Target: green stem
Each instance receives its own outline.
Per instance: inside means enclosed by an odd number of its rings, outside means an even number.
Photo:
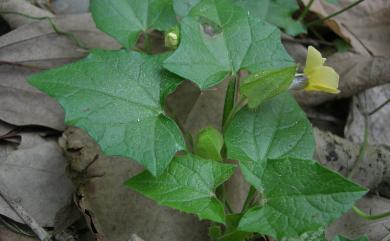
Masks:
[[[353,206],[352,210],[359,216],[363,218],[363,219],[370,220],[376,220],[388,217],[390,216],[390,211],[380,214],[374,215],[370,215],[359,209],[358,207],[354,206]]]
[[[365,153],[368,142],[368,116],[366,110],[366,106],[363,111],[364,124],[364,128],[363,141],[360,147],[359,151],[358,156],[349,174],[348,173],[348,178],[351,178],[355,172],[356,168],[357,169],[364,158]]]
[[[151,54],[152,54],[152,46],[151,39],[148,33],[149,32],[144,32],[144,49],[146,53]]]
[[[225,124],[228,117],[234,105],[236,92],[236,86],[237,76],[231,76],[229,80],[225,98],[223,116],[223,125]]]
[[[252,186],[250,186],[250,188],[248,192],[247,196],[242,209],[241,212],[242,213],[246,212],[249,207],[250,209],[250,206],[253,200],[253,198],[256,192],[256,189]]]
[[[8,11],[0,11],[0,15],[7,14],[16,15],[31,19],[36,20],[47,20],[55,32],[60,35],[63,35],[69,38],[73,41],[74,41],[77,46],[83,49],[88,50],[88,48],[80,41],[76,38],[74,34],[70,32],[66,32],[59,29],[54,23],[51,17],[43,16],[45,17],[37,17],[22,13],[18,12]]]
[[[344,8],[329,15],[328,16],[309,23],[307,24],[308,28],[310,26],[317,25],[325,21],[330,19],[331,18],[336,16],[350,9],[364,1],[366,0],[357,0],[356,2],[352,3]]]
[[[223,130],[226,130],[230,123],[233,119],[235,115],[242,107],[246,105],[248,100],[247,99],[246,97],[242,97],[233,107],[231,111],[226,119],[226,121],[223,126]]]
[[[307,14],[310,9],[310,8],[314,2],[314,0],[310,0],[310,1],[305,7],[302,13],[298,19],[298,21],[301,21],[305,19],[303,18],[305,18]]]

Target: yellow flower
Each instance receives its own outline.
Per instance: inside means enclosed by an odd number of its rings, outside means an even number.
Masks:
[[[308,83],[304,89],[308,91],[319,91],[336,94],[340,93],[340,90],[338,89],[339,81],[339,76],[336,71],[332,68],[324,65],[326,59],[322,57],[320,52],[313,47],[309,45],[308,52],[306,61],[306,65],[304,69],[304,74],[307,79]]]

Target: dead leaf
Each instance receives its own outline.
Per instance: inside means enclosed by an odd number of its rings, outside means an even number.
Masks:
[[[14,129],[17,127],[15,126],[14,126],[5,122],[4,122],[0,120],[0,139],[10,132]]]
[[[132,176],[140,172],[142,168],[134,162],[123,158],[113,157],[108,157],[102,154],[98,146],[84,131],[74,128],[70,128],[64,134],[60,142],[69,160],[70,172],[73,181],[77,188],[77,202],[98,241],[128,241],[133,233],[147,241],[199,241],[207,240],[207,223],[199,221],[195,216],[182,213],[166,207],[161,206],[126,187],[122,184]]]
[[[26,81],[27,76],[34,72],[30,70],[22,67],[7,65],[0,65],[0,119],[8,123],[19,126],[30,125],[36,125],[48,127],[59,130],[63,130],[65,128],[64,121],[64,114],[62,109],[59,104],[50,97],[40,92],[36,89],[29,85]]]
[[[19,65],[24,65],[33,69],[33,70],[50,68],[77,60],[87,55],[87,51],[77,46],[76,42],[67,36],[61,35],[55,32],[49,22],[45,20],[40,21],[25,25],[0,37],[0,62],[11,63]],[[97,29],[89,13],[84,14],[66,15],[53,18],[53,23],[63,32],[73,33],[76,38],[88,48],[119,49],[120,45],[112,38]]]
[[[390,1],[386,0],[374,0],[369,1],[364,1],[352,8],[336,16],[325,22],[333,31],[350,43],[355,50],[359,53],[366,56],[372,55],[377,56],[390,56],[390,30],[389,26],[390,22]],[[353,3],[356,0],[339,0],[337,5],[335,4],[328,3],[324,0],[318,0],[320,1],[315,1],[310,10],[317,13],[322,17],[327,16]],[[304,0],[305,4],[308,4],[309,0]]]
[[[0,226],[0,240],[3,241],[39,241],[39,240],[33,237],[29,237],[22,234],[18,234],[11,231],[4,227]]]
[[[33,5],[29,2],[24,0],[0,0],[0,11],[4,11],[15,12],[21,13],[36,17],[53,17],[53,14],[47,11],[37,7]],[[11,27],[12,28],[16,28],[23,25],[36,21],[30,18],[25,18],[27,17],[20,16],[13,14],[4,14],[3,17],[8,23]]]
[[[380,86],[366,90],[366,91],[354,97],[353,102],[347,124],[345,128],[345,134],[348,139],[356,143],[363,143],[364,123],[364,112],[370,112],[374,110],[386,101],[390,99],[390,84]],[[368,117],[368,142],[371,144],[382,145],[386,145],[390,146],[390,127],[389,123],[390,117],[390,104],[388,104]]]
[[[168,97],[167,102],[169,110],[173,117],[185,131],[195,137],[199,130],[206,127],[212,127],[221,130],[222,126],[223,107],[224,105],[227,82],[225,81],[213,88],[201,91],[199,88],[189,81],[184,81],[173,94]]]
[[[89,11],[89,0],[51,0],[50,4],[50,8],[57,14],[67,14],[84,13]]]
[[[357,144],[327,132],[315,128],[314,130],[316,143],[316,159],[320,161],[323,164],[347,177],[353,168],[355,169],[354,174],[351,178],[356,182],[368,188],[373,191],[377,190],[381,183],[390,183],[390,169],[388,168],[390,165],[390,151],[383,146],[369,145],[366,148],[365,154],[356,167],[354,167],[359,154],[360,144]]]
[[[356,215],[353,211],[349,211],[349,212],[345,214],[338,220],[331,225],[327,230],[326,235],[328,240],[332,240],[335,235],[339,234],[352,239],[355,239],[366,234],[369,238],[369,240],[376,241],[384,241],[388,240],[390,227],[390,219],[384,219],[372,221],[368,221]],[[358,207],[367,213],[376,214],[380,214],[386,212],[390,210],[390,203],[389,199],[383,198],[376,196],[368,196],[360,200],[357,204]]]
[[[14,197],[20,198],[20,204],[26,209],[29,214],[37,220],[40,225],[47,227],[53,227],[56,212],[69,203],[73,188],[71,182],[65,175],[65,161],[60,149],[55,139],[45,139],[33,133],[24,133],[22,136],[22,141],[17,150],[9,153],[7,157],[0,159],[0,180],[9,190]],[[1,198],[0,203],[0,213],[17,221],[22,222],[18,215]]]
[[[314,106],[333,99],[350,97],[368,88],[385,84],[390,82],[390,57],[375,57],[365,56],[350,52],[345,53],[337,53],[328,58],[326,63],[337,71],[340,76],[340,84],[339,86],[341,93],[337,95],[318,92],[299,91],[293,93],[300,104],[310,106]]]

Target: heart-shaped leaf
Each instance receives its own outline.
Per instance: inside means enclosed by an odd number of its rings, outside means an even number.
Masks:
[[[167,92],[160,90],[162,84],[170,80],[177,81],[177,77],[162,70],[160,62],[167,56],[149,56],[130,51],[112,51],[94,50],[87,58],[75,63],[34,75],[29,79],[30,83],[58,100],[65,110],[67,123],[85,129],[98,143],[106,154],[124,156],[134,159],[143,165],[154,175],[161,174],[168,165],[177,151],[184,149],[184,142],[179,129],[175,123],[164,114],[160,102],[161,92]]]
[[[221,223],[225,223],[225,216],[223,204],[216,198],[215,189],[229,178],[233,173],[235,166],[201,158],[188,154],[184,156],[176,157],[171,163],[167,170],[161,175],[157,177],[152,176],[148,172],[144,172],[126,182],[128,186],[137,191],[163,205],[178,209],[185,212],[197,214],[200,218],[210,220]]]

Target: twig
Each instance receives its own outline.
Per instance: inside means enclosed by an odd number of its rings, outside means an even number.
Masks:
[[[26,210],[19,204],[19,201],[12,199],[3,183],[0,183],[0,195],[18,215],[31,229],[37,236],[41,241],[47,241],[51,240],[51,236],[46,230],[42,228],[34,218],[28,214]]]
[[[348,178],[351,178],[363,159],[365,154],[366,149],[368,142],[368,115],[366,105],[366,98],[365,99],[365,106],[363,112],[362,112],[364,120],[364,128],[363,141],[360,147],[359,152],[359,153],[356,160],[351,169],[350,173],[348,174]],[[361,107],[362,105],[360,99],[359,100]],[[364,94],[364,97],[367,97],[365,96]]]
[[[316,20],[307,24],[308,27],[311,26],[319,24],[325,21],[330,19],[331,18],[336,16],[350,9],[364,1],[366,0],[359,0],[355,2],[336,12],[329,15],[328,16],[321,19]]]
[[[379,111],[379,110],[385,106],[389,103],[390,103],[390,99],[388,99],[383,103],[381,104],[373,110],[368,113],[367,115],[370,116],[374,114]]]
[[[307,14],[310,9],[310,8],[314,2],[314,0],[309,0],[311,1],[307,4],[302,13],[298,19],[298,21],[301,21],[305,19],[303,18],[305,18]]]

